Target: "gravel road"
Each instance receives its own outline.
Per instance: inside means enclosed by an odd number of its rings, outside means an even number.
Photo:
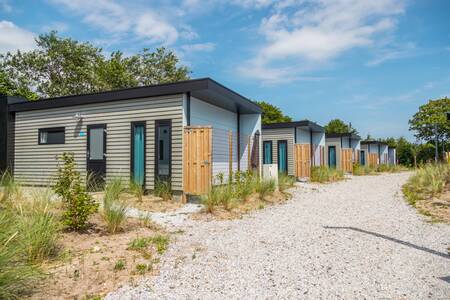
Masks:
[[[293,194],[293,199],[286,203],[256,212],[239,220],[202,222],[190,221],[184,224],[185,233],[176,237],[162,263],[160,275],[146,280],[133,287],[127,286],[107,296],[107,299],[276,299],[362,299],[366,298],[413,299],[450,299],[450,259],[447,248],[450,244],[450,226],[441,224],[431,224],[405,203],[399,190],[410,174],[402,173],[375,176],[355,177],[347,181],[326,185],[300,184]]]

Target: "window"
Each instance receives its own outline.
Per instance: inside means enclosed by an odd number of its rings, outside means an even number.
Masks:
[[[59,127],[55,128],[47,128],[39,129],[39,144],[64,144],[65,142],[65,128],[63,127]]]
[[[263,144],[263,157],[264,159],[263,164],[272,164],[272,141],[264,141]]]

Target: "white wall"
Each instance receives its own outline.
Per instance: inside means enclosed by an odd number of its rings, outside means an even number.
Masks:
[[[386,145],[381,144],[380,147],[380,163],[383,164],[387,164],[388,162],[388,146]]]
[[[237,170],[237,113],[232,112],[210,104],[195,98],[191,97],[190,104],[190,126],[198,126],[202,125],[207,126],[211,126],[213,131],[212,162],[212,172],[213,180],[217,178],[217,174],[222,173],[224,174],[224,180],[227,181],[229,173],[229,131],[232,131],[233,139],[232,137],[233,143],[232,153],[233,161],[232,166],[233,172]]]
[[[261,124],[261,114],[244,114],[240,115],[240,155],[236,152],[238,151],[237,136],[237,120],[238,114],[210,104],[195,98],[191,97],[190,110],[190,126],[197,126],[202,125],[209,126],[213,128],[212,174],[215,179],[218,173],[224,173],[224,181],[228,180],[229,171],[229,132],[231,129],[233,142],[232,151],[233,162],[232,165],[232,172],[238,171],[238,157],[240,156],[240,170],[244,171],[248,169],[248,152],[252,147],[255,133],[260,132],[259,147],[259,153],[260,165],[262,165],[262,147]],[[251,141],[250,148],[248,145],[249,136]]]
[[[324,150],[325,144],[325,133],[323,132],[313,132],[312,141],[315,146],[314,149],[314,165],[316,166],[320,166],[321,162],[320,158],[321,156],[321,148],[322,146]],[[323,155],[325,155],[325,151],[323,151]],[[323,159],[324,159],[325,162],[325,156]]]
[[[296,134],[296,144],[310,144],[310,133],[309,129],[304,129],[300,127],[297,127]]]
[[[394,148],[388,148],[389,164],[394,165],[396,165],[397,164],[396,149]]]
[[[241,151],[240,160],[240,170],[244,171],[248,170],[248,154],[251,149],[255,133],[259,132],[260,136],[259,143],[259,152],[260,164],[262,167],[262,142],[261,119],[261,114],[240,114],[240,153]],[[251,142],[249,146],[249,144],[249,137]]]

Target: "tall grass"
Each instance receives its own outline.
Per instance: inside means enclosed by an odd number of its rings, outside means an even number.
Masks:
[[[10,171],[7,170],[1,175],[0,180],[0,204],[3,204],[9,200],[16,199],[14,200],[19,200],[24,197],[23,196],[21,186],[14,178]]]
[[[172,199],[172,195],[171,182],[168,180],[163,180],[157,179],[155,183],[154,191],[154,195],[161,198],[165,201],[171,200]]]
[[[275,191],[276,187],[276,184],[274,180],[260,179],[259,181],[258,179],[255,185],[255,191],[258,193],[261,200],[264,200],[266,196]]]
[[[326,182],[332,182],[344,179],[344,171],[333,168],[329,168],[326,166],[321,166],[319,167],[315,167],[311,168],[311,172],[310,181],[313,182],[325,183]]]
[[[445,187],[450,183],[450,165],[446,164],[427,164],[422,168],[417,170],[415,174],[408,179],[407,183],[403,187],[403,192],[406,198],[411,205],[415,205],[418,200],[425,200],[430,199],[439,195],[443,192]]]
[[[296,181],[295,177],[291,176],[288,175],[284,173],[280,173],[278,176],[278,187],[281,192],[283,192],[289,188],[293,187],[294,186]]]
[[[123,182],[121,178],[114,178],[109,181],[105,187],[103,202],[103,207],[102,216],[107,226],[107,231],[112,234],[113,234],[119,231],[123,222],[126,218],[126,213],[128,206],[125,200],[121,196],[124,190]]]
[[[393,173],[405,171],[408,169],[405,167],[400,165],[382,164],[378,166],[376,170],[378,172],[384,172]]]
[[[27,201],[24,197],[15,197],[20,193],[20,187],[11,177],[5,181],[3,176],[2,184],[9,191],[3,195],[0,210],[0,299],[16,299],[21,297],[25,293],[31,291],[34,284],[41,278],[42,274],[37,265],[43,261],[52,258],[58,253],[59,247],[58,243],[60,231],[62,227],[57,217],[53,215],[50,209],[51,205],[51,199],[52,194],[47,190],[36,190]]]
[[[358,176],[370,175],[375,174],[375,168],[365,165],[355,164],[353,166],[353,175]]]
[[[205,205],[206,211],[210,213],[214,211],[215,207],[221,205],[227,210],[231,210],[233,206],[234,195],[233,188],[231,184],[223,185],[213,186],[208,194],[202,196],[201,199],[202,204]]]
[[[131,180],[129,185],[130,191],[137,199],[138,202],[142,202],[145,191],[145,189],[141,184],[137,183],[133,180]]]

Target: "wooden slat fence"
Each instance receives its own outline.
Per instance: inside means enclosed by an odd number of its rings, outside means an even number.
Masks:
[[[368,153],[368,166],[372,167],[376,167],[378,164],[378,154],[374,153]]]
[[[294,147],[295,172],[297,178],[298,177],[308,177],[310,176],[311,166],[311,154],[310,145],[308,144],[295,144]]]
[[[185,193],[195,195],[200,195],[208,193],[211,187],[212,179],[212,128],[208,127],[184,127],[184,140],[183,153],[184,157],[183,170],[183,189]]]
[[[345,172],[351,173],[353,169],[352,162],[352,149],[341,148],[341,169]]]

